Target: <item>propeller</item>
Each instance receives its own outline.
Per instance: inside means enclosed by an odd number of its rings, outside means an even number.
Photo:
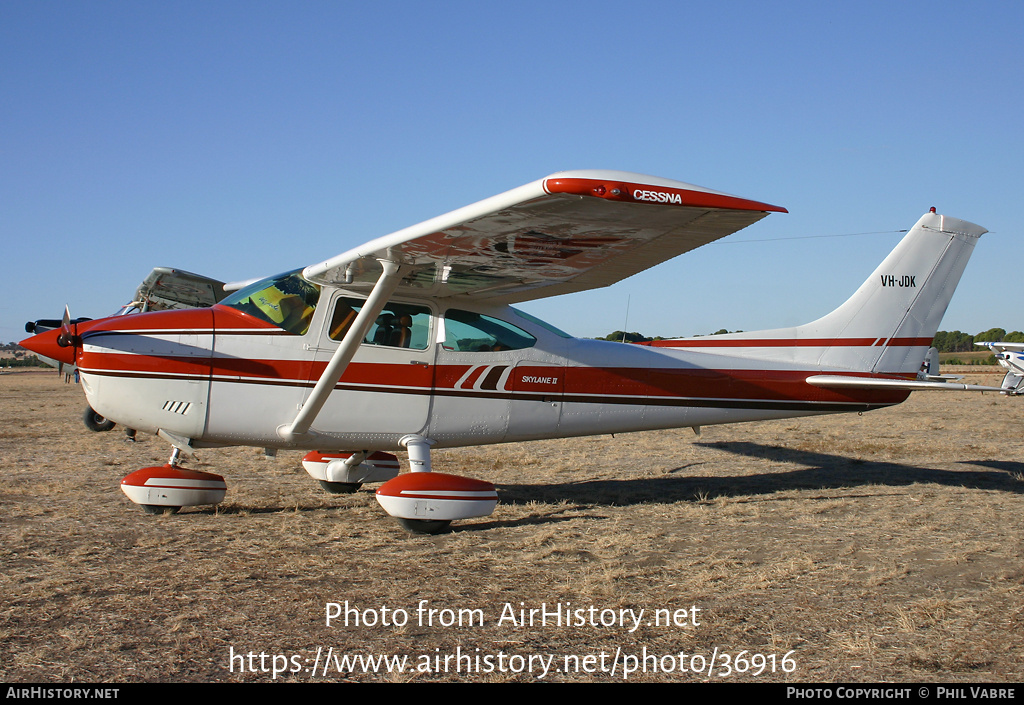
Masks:
[[[62,347],[71,347],[74,343],[74,333],[71,328],[69,307],[66,303],[65,309],[61,323],[61,331],[57,339],[57,343]],[[58,361],[58,374],[63,374],[64,361]]]
[[[69,308],[66,304],[60,327],[61,331],[57,339],[57,343],[62,347],[70,347],[74,346],[76,342],[75,338],[75,334],[71,326]]]
[[[63,318],[59,323],[53,319],[34,322],[46,327],[45,331],[21,341],[23,347],[42,356],[48,357],[60,363],[57,369],[63,373],[63,366],[74,364],[77,354],[77,350],[81,345],[81,338],[77,332],[78,321],[72,322],[67,305]],[[36,329],[36,324],[32,324],[33,333]]]

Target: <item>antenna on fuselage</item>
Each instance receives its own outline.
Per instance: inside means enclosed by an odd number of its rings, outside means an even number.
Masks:
[[[623,329],[623,334],[621,342],[625,343],[628,329],[628,316],[629,312],[630,302],[631,295],[627,295],[627,304]]]

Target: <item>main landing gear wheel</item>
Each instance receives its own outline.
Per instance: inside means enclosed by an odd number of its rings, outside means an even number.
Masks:
[[[104,432],[112,430],[115,426],[115,422],[107,419],[95,411],[92,407],[87,405],[86,409],[83,415],[83,422],[88,429],[95,432]]]
[[[178,506],[168,506],[158,505],[145,504],[140,505],[145,513],[151,515],[174,515],[182,508]]]
[[[452,521],[448,520],[431,520],[409,519],[396,517],[400,525],[409,532],[415,534],[425,534],[432,535],[440,533],[449,527]]]
[[[323,480],[319,480],[319,483],[323,489],[332,494],[351,494],[358,491],[362,485],[362,483],[331,482]]]

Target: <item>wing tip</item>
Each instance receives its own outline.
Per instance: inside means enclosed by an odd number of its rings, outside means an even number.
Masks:
[[[617,202],[662,204],[686,207],[700,207],[733,210],[789,213],[787,209],[767,203],[746,199],[687,183],[627,172],[598,170],[580,170],[555,173],[542,180],[544,190],[548,193],[595,197]]]

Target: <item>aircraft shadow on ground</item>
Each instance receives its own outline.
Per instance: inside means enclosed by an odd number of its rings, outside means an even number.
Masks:
[[[500,504],[519,505],[534,502],[556,503],[566,501],[576,505],[516,520],[482,519],[470,524],[456,523],[454,531],[477,531],[503,526],[569,521],[580,518],[577,512],[582,505],[628,506],[641,504],[710,501],[718,498],[762,496],[758,501],[771,501],[770,495],[791,490],[832,490],[841,488],[870,487],[871,491],[846,496],[868,496],[886,494],[883,488],[897,488],[919,483],[1024,494],[1024,462],[989,459],[957,461],[964,470],[948,470],[882,461],[867,461],[851,457],[748,442],[695,443],[699,447],[762,460],[767,463],[799,465],[803,467],[749,475],[715,476],[694,474],[703,466],[718,461],[711,459],[669,469],[667,476],[545,484],[499,484],[498,491]],[[305,506],[222,507],[219,513],[275,514],[284,511],[324,511],[323,504]],[[217,509],[193,507],[185,511],[214,514]]]
[[[525,485],[500,485],[499,490],[500,501],[506,504],[566,500],[588,504],[625,506],[646,503],[672,503],[682,501],[708,501],[716,498],[771,494],[791,490],[822,490],[859,487],[886,488],[903,487],[917,483],[1002,491],[1020,494],[1024,493],[1024,462],[990,460],[959,461],[964,470],[948,470],[883,461],[867,461],[845,456],[748,442],[695,443],[699,447],[762,460],[775,464],[793,464],[803,466],[797,469],[780,468],[775,471],[751,475],[713,476],[696,474],[705,461],[669,469],[669,476],[586,481],[573,483]],[[971,465],[989,467],[989,470],[969,469]]]

